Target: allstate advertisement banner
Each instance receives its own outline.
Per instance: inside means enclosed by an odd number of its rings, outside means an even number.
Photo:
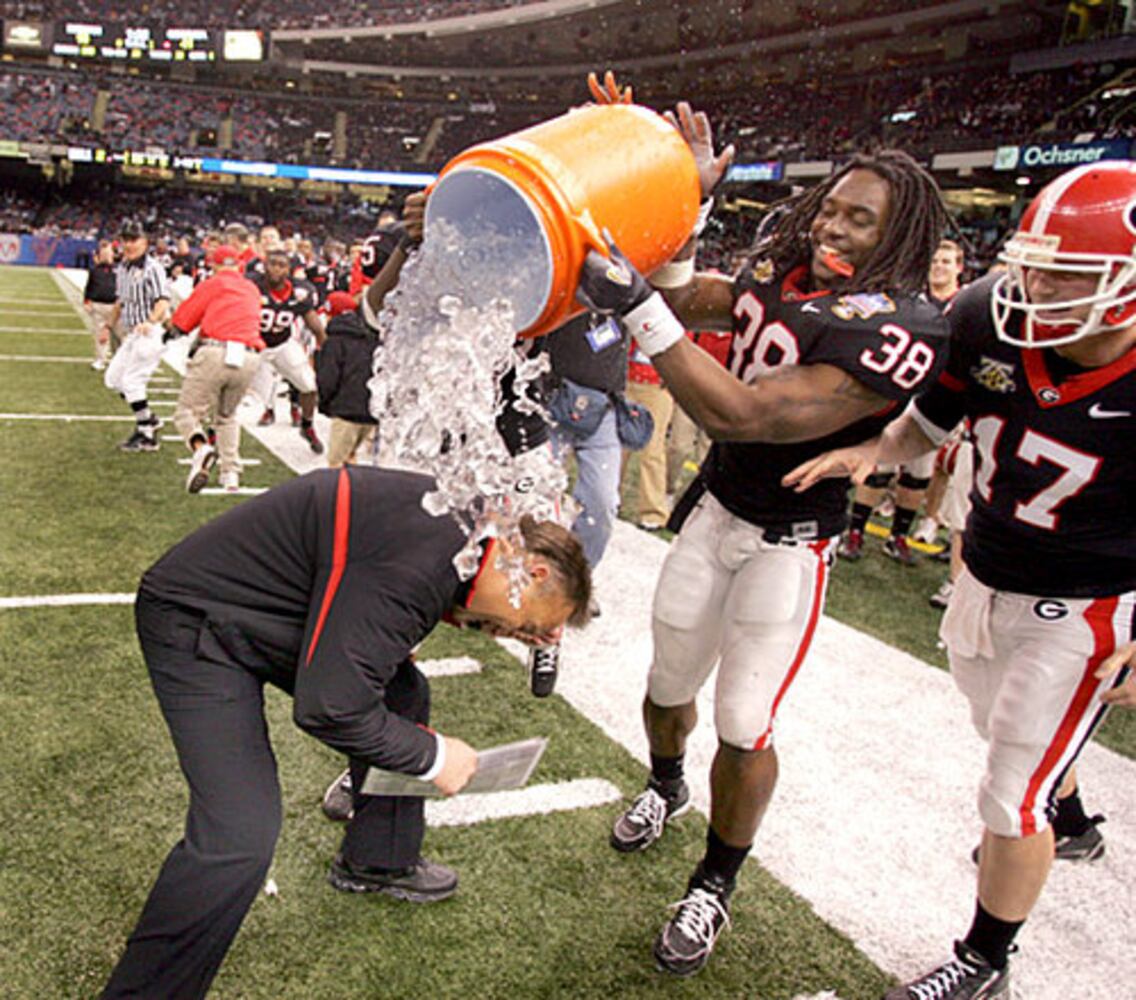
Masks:
[[[40,236],[24,236],[0,233],[0,264],[76,267],[81,256],[90,257],[97,245],[95,240]]]
[[[782,177],[784,167],[780,161],[760,161],[752,163],[733,164],[729,167],[725,178],[727,182],[779,181]]]
[[[1131,158],[1131,140],[1103,140],[1098,142],[1034,144],[1025,146],[1004,146],[997,148],[993,169],[1002,171],[1053,168],[1065,169],[1106,160],[1126,160]]]

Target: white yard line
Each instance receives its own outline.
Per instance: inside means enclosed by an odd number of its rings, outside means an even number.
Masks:
[[[134,604],[135,593],[75,593],[68,594],[10,597],[0,597],[0,609],[94,605],[113,605]]]
[[[417,661],[416,665],[421,672],[432,678],[458,676],[480,673],[482,669],[482,664],[472,657],[462,656],[463,657],[431,659]]]
[[[91,338],[92,334],[89,330],[81,329],[72,329],[60,327],[50,328],[0,326],[0,333],[19,333],[49,335],[81,336]]]
[[[261,459],[248,459],[242,458],[241,463],[242,467],[258,466],[262,464]],[[160,439],[164,441],[183,443],[182,438],[177,435],[162,435]],[[187,466],[192,463],[192,459],[188,457],[177,459],[177,464]]]
[[[42,317],[51,316],[61,316],[74,317],[75,311],[69,307],[61,309],[44,308],[40,309],[12,309],[0,307],[0,316],[38,316]]]
[[[57,356],[20,355],[0,354],[0,362],[30,362],[53,363],[84,364],[90,365],[93,359],[91,356],[81,357]]]
[[[199,491],[199,495],[216,496],[257,496],[267,492],[268,487],[239,487],[234,490],[217,487],[206,487]]]
[[[620,801],[621,793],[617,787],[604,779],[586,778],[557,783],[530,785],[520,789],[482,794],[459,795],[447,800],[430,800],[426,802],[426,821],[429,826],[436,827],[467,825],[499,819],[591,808]]]
[[[54,421],[69,422],[134,422],[134,417],[130,415],[87,415],[65,414],[23,413],[0,413],[0,420]]]

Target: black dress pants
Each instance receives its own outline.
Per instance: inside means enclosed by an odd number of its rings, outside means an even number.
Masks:
[[[263,682],[245,669],[200,658],[196,653],[201,618],[141,594],[135,609],[137,630],[153,686],[191,793],[184,835],[169,853],[102,997],[177,1000],[204,997],[245,916],[265,881],[281,826],[282,810],[276,763],[268,736],[263,704]],[[424,832],[423,801],[363,796],[342,847],[350,862],[380,867],[405,867],[417,860]],[[387,697],[389,708],[425,723],[429,709],[428,683],[409,660],[401,666]]]

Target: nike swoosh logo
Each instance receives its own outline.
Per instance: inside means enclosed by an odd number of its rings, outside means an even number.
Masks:
[[[806,303],[801,306],[801,312],[820,313],[821,311],[819,307],[812,303]]]
[[[1088,413],[1090,417],[1098,419],[1120,418],[1133,416],[1130,411],[1114,410],[1108,410],[1104,408],[1098,403],[1094,403],[1089,409]]]

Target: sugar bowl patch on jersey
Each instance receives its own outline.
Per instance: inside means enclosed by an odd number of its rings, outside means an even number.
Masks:
[[[267,347],[278,346],[289,339],[296,324],[305,314],[317,308],[318,300],[314,287],[303,281],[288,281],[280,288],[274,290],[269,287],[265,276],[258,276],[252,280],[260,290],[261,304],[260,333]]]

